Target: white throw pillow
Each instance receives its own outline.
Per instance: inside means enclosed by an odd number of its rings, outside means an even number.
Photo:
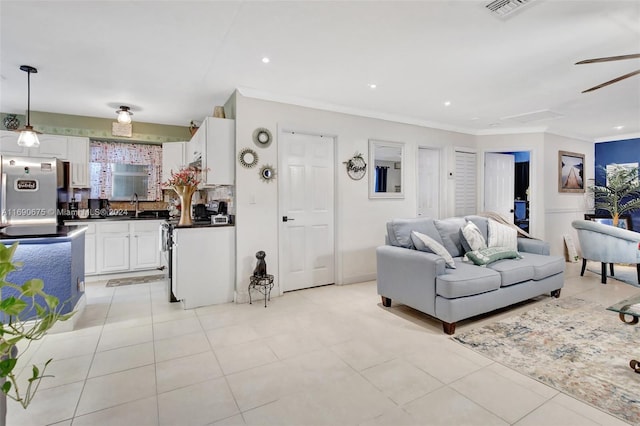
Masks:
[[[487,244],[479,228],[471,221],[467,221],[466,225],[462,229],[462,233],[467,243],[471,249],[471,251],[474,251],[482,249],[487,248]]]
[[[412,230],[411,237],[414,242],[414,246],[419,250],[424,251],[428,251],[432,252],[437,255],[441,256],[444,260],[447,267],[454,269],[456,268],[454,261],[451,255],[445,248],[445,247],[430,237],[426,235]]]
[[[512,250],[517,251],[517,230],[509,226],[500,223],[492,219],[488,219],[488,247],[505,247]]]

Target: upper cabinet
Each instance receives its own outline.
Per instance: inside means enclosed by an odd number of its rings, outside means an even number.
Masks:
[[[71,179],[71,188],[90,188],[90,173],[89,169],[90,155],[90,143],[89,138],[83,137],[68,137],[68,159],[70,163]]]
[[[61,160],[70,162],[71,178],[71,188],[86,188],[90,187],[89,171],[89,163],[90,143],[89,138],[81,137],[42,134],[38,136],[40,143],[40,147],[27,148],[18,146],[17,143],[19,133],[10,131],[0,131],[0,154],[7,155],[14,155],[43,158],[57,158]]]
[[[170,142],[162,144],[162,182],[166,182],[171,176],[171,171],[177,172],[181,168],[191,162],[191,155],[187,156],[187,150],[188,142]]]
[[[206,185],[230,185],[234,184],[235,176],[235,120],[211,117],[207,117],[191,140],[187,149],[192,162],[200,162],[203,172],[203,183]]]

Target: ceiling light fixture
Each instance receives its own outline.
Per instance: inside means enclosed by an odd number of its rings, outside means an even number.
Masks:
[[[451,102],[449,101],[445,101],[444,104],[445,107],[447,107],[451,105]]]
[[[38,147],[40,144],[37,135],[39,132],[34,131],[33,127],[30,124],[30,73],[37,73],[37,69],[31,66],[25,65],[21,65],[20,70],[27,72],[28,76],[28,91],[27,114],[27,123],[24,128],[16,130],[20,135],[17,142],[19,146],[28,147]]]
[[[619,126],[615,126],[614,129],[617,130],[621,130],[625,127],[622,125],[617,125]]]
[[[267,57],[263,57],[262,60],[262,62],[266,64],[270,62],[270,59]]]
[[[119,123],[123,123],[126,124],[131,123],[131,115],[133,115],[134,114],[130,111],[130,107],[126,106],[120,106],[120,109],[115,111],[118,115],[117,120]]]
[[[377,85],[372,83],[373,84],[368,84],[369,88],[373,89],[377,88]]]

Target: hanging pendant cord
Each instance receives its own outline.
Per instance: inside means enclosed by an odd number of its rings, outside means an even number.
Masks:
[[[28,98],[27,117],[27,126],[30,126],[30,77],[31,71],[27,71],[28,77]]]

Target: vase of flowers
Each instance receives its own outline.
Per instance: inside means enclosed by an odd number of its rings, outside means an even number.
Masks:
[[[177,172],[171,171],[171,176],[167,181],[163,183],[163,186],[174,190],[180,198],[180,204],[181,212],[178,226],[187,226],[192,225],[191,210],[191,205],[192,197],[201,181],[201,170],[194,167],[187,166],[183,166]]]

